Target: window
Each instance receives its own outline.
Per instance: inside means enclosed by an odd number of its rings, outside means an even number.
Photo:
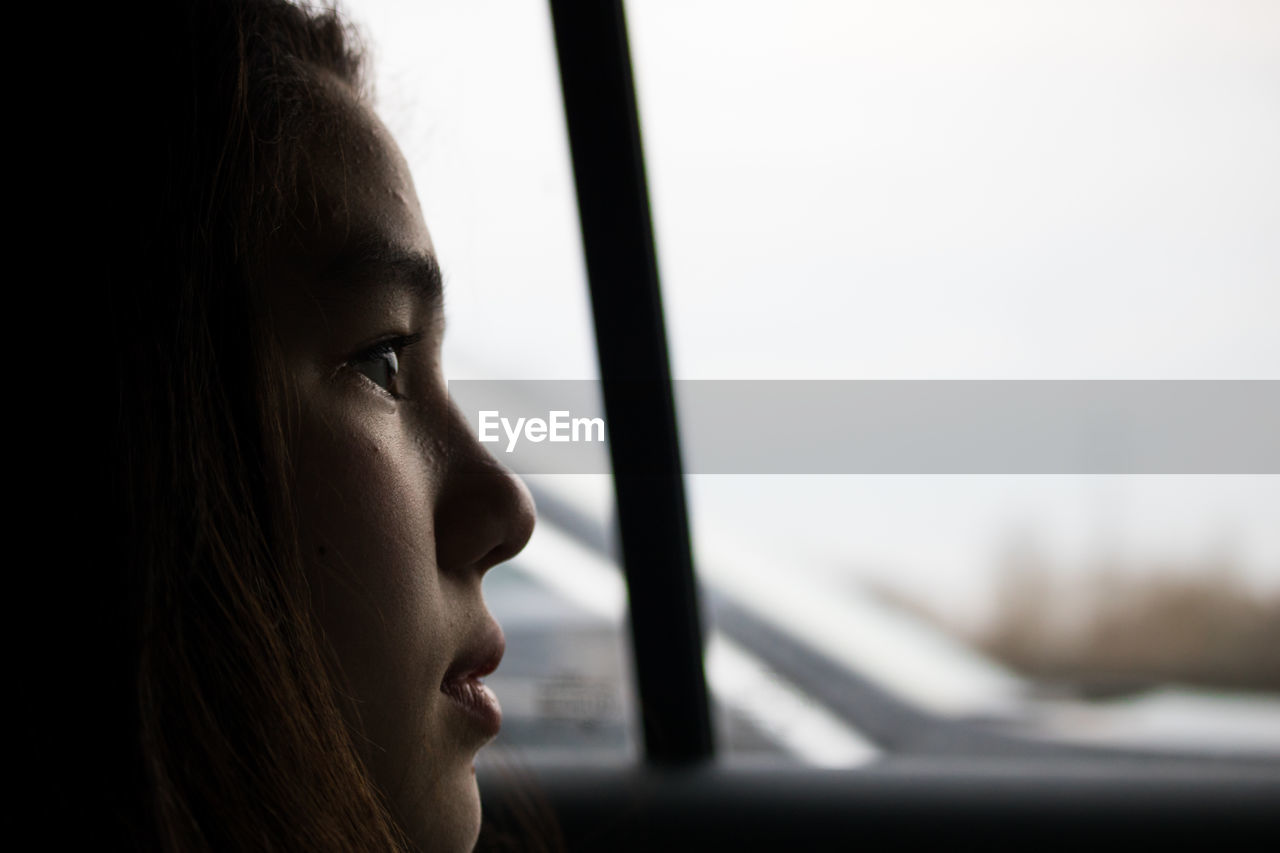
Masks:
[[[1276,313],[1274,232],[1280,173],[1269,153],[1280,141],[1274,100],[1276,16],[1264,7],[1051,4],[631,3],[627,11],[676,380],[1279,379],[1280,355],[1267,318]],[[1229,697],[1153,687],[1151,670],[1135,684],[1071,674],[1039,676],[999,647],[999,602],[1042,601],[1058,570],[1110,564],[1123,586],[1132,567],[1184,568],[1229,561],[1249,607],[1276,607],[1280,545],[1266,512],[1280,502],[1278,477],[706,475],[693,466],[687,479],[718,755],[810,767],[875,767],[898,755],[1086,755],[1057,748],[1071,742],[1145,749],[1227,746],[1253,758],[1279,753],[1276,696]],[[620,343],[593,321],[583,256],[645,258],[648,235],[635,219],[601,237],[579,223],[551,21],[538,3],[421,7],[361,0],[348,9],[372,38],[380,112],[406,150],[445,271],[450,325],[444,365],[451,381],[599,379],[595,348],[649,367],[668,358],[661,325]],[[660,572],[620,573],[618,529],[655,520],[648,508],[612,499],[625,478],[580,473],[527,475],[540,507],[540,530],[511,570],[490,575],[485,596],[509,635],[508,657],[493,680],[508,712],[502,740],[528,757],[582,763],[661,757],[651,720],[666,737],[700,701],[693,687],[678,702],[652,692],[654,650],[626,635],[627,589],[652,592]],[[578,192],[599,193],[583,164],[624,175],[627,151],[576,149]],[[633,604],[639,621],[679,631],[689,615],[660,595]],[[665,492],[659,542],[678,545],[685,514],[679,498]],[[569,119],[612,141],[615,120],[569,101]],[[598,301],[647,278],[617,282],[592,279]],[[702,758],[710,743],[689,736],[673,752]],[[693,682],[702,683],[696,660],[673,660]],[[616,60],[602,40],[590,60]]]
[[[1277,256],[1267,248],[1277,222],[1275,78],[1276,16],[1264,5],[1016,4],[631,2],[585,4],[504,2],[430,8],[362,0],[349,8],[374,38],[382,114],[406,149],[449,281],[446,369],[460,395],[469,380],[605,380],[612,472],[526,475],[540,503],[540,529],[514,568],[490,574],[485,594],[511,640],[496,683],[508,712],[502,739],[528,762],[572,849],[842,848],[873,830],[933,843],[964,837],[1023,846],[1075,838],[1094,847],[1212,828],[1220,841],[1268,827],[1276,791],[1275,700],[1154,692],[1154,704],[1112,696],[1123,684],[1058,687],[955,637],[950,619],[992,607],[991,567],[1006,565],[1006,600],[1044,600],[1042,563],[1083,565],[1093,557],[1232,557],[1240,583],[1275,601],[1277,552],[1267,511],[1277,503],[1276,477],[1173,478],[706,475],[686,446],[687,477],[672,478],[678,402],[685,445],[694,437],[683,380],[1275,378],[1280,354],[1269,330]],[[527,809],[529,792],[502,756],[479,770],[487,811],[498,823]],[[1229,745],[1236,760],[1131,760],[1162,753],[1170,730],[1182,745]],[[671,352],[668,357],[643,177],[647,158]],[[626,30],[630,29],[640,112],[633,103]],[[693,524],[698,590],[686,525]]]
[[[855,766],[883,750],[930,750],[938,732],[907,714],[884,715],[901,700],[934,723],[965,721],[1026,737],[1147,749],[1208,749],[1280,755],[1280,531],[1271,518],[1280,502],[1280,478],[1271,474],[1124,476],[1091,473],[820,475],[705,474],[696,453],[710,379],[755,382],[761,400],[778,399],[775,380],[1219,380],[1279,378],[1280,256],[1271,237],[1280,225],[1280,17],[1274,7],[1249,3],[755,2],[635,3],[627,6],[677,395],[693,398],[680,412],[698,569],[714,617],[707,673],[721,696],[739,694],[796,759]],[[731,752],[764,749],[728,738]],[[815,716],[799,724],[797,697]],[[762,703],[761,676],[778,697]],[[841,671],[852,680],[838,690],[829,681]],[[776,441],[804,440],[797,425]],[[800,646],[779,651],[779,632]]]

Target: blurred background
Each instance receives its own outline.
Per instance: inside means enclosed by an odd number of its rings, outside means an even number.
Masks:
[[[1280,4],[1237,0],[759,2],[636,0],[626,3],[674,374],[683,379],[1280,379]],[[728,757],[852,767],[887,751],[929,751],[934,727],[958,721],[1027,738],[1137,749],[1171,748],[1280,756],[1280,476],[689,476],[691,518],[708,619],[707,668]],[[343,6],[370,45],[376,106],[407,155],[446,276],[446,374],[452,379],[594,379],[598,374],[549,11],[537,0],[478,0],[469,4],[349,0]],[[542,519],[514,568],[489,574],[485,594],[508,634],[508,657],[492,680],[507,713],[501,744],[572,761],[627,760],[639,752],[609,477],[532,476]]]

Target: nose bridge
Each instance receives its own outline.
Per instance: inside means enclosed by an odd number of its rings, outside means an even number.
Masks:
[[[443,484],[437,498],[435,517],[437,561],[442,571],[476,571],[480,574],[520,552],[531,536],[536,516],[533,499],[523,482],[489,453],[480,443],[456,405],[450,400],[447,450]]]

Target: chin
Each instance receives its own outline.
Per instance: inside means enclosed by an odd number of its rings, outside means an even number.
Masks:
[[[433,794],[422,799],[412,810],[402,809],[399,818],[415,849],[427,853],[452,853],[473,850],[480,834],[482,811],[474,771],[469,761],[463,770],[450,773],[448,778],[443,778],[432,788]]]
[[[474,849],[478,840],[482,823],[482,808],[474,771],[469,768],[466,798],[467,807],[466,814],[466,819],[460,822],[461,830],[459,834],[461,845],[458,850],[470,851]]]

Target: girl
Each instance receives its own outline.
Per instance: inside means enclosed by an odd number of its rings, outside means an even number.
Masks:
[[[336,13],[306,11],[279,0],[195,0],[156,19],[135,63],[139,76],[119,83],[150,106],[130,135],[119,193],[130,199],[116,223],[103,286],[109,345],[103,361],[114,461],[108,485],[114,535],[101,552],[114,620],[99,641],[110,716],[110,830],[138,847],[174,850],[245,849],[301,850],[471,849],[479,831],[480,811],[472,761],[501,724],[497,702],[482,681],[503,656],[503,635],[480,598],[483,573],[517,553],[529,538],[535,514],[527,490],[477,445],[451,405],[439,365],[443,323],[439,267],[405,162],[363,94],[360,56]]]

